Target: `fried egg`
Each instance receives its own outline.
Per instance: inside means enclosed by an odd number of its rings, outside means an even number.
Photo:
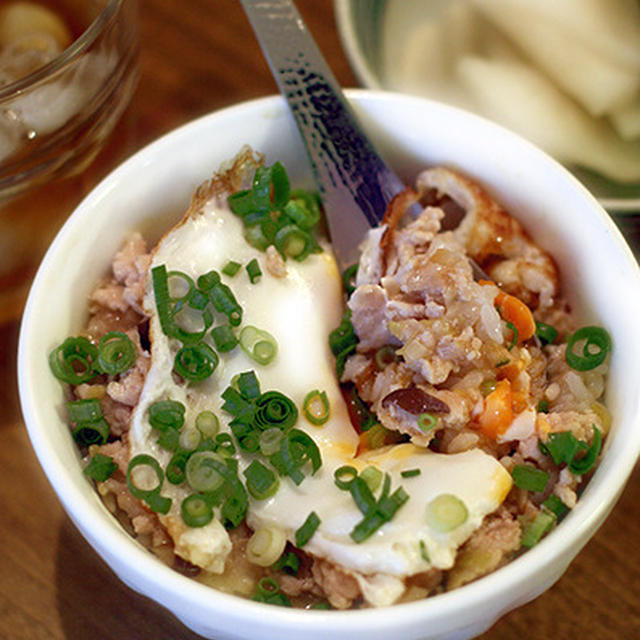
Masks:
[[[302,262],[287,260],[285,277],[274,277],[267,269],[265,254],[251,247],[244,239],[242,223],[221,199],[212,199],[166,234],[155,250],[152,266],[162,265],[195,278],[213,269],[220,271],[230,259],[244,265],[256,258],[264,275],[253,285],[243,269],[233,277],[222,276],[243,309],[243,322],[269,332],[277,339],[278,351],[274,360],[265,366],[257,365],[239,348],[223,354],[213,375],[203,382],[186,384],[171,373],[178,342],[162,333],[150,283],[143,302],[150,319],[151,364],[138,405],[133,412],[129,455],[152,454],[164,468],[172,455],[159,445],[147,418],[149,406],[159,400],[173,399],[186,406],[185,424],[192,424],[200,411],[211,410],[219,417],[222,431],[229,432],[230,415],[223,410],[221,395],[238,373],[254,369],[262,391],[275,390],[282,392],[301,408],[307,392],[316,389],[326,392],[331,410],[327,423],[315,427],[300,413],[295,427],[311,435],[321,452],[322,466],[313,476],[309,472],[299,486],[287,477],[281,477],[279,489],[272,497],[261,501],[250,497],[246,520],[251,529],[272,525],[282,528],[288,540],[295,544],[295,533],[313,510],[321,522],[303,550],[340,566],[358,580],[365,599],[372,605],[390,605],[403,594],[405,577],[433,568],[451,569],[458,549],[479,526],[485,516],[498,508],[511,488],[511,476],[494,458],[477,449],[447,456],[404,443],[383,448],[355,457],[359,437],[351,424],[335,372],[335,362],[328,345],[328,335],[340,322],[343,310],[340,273],[329,249]],[[334,480],[335,470],[349,464],[359,471],[371,465],[390,475],[391,493],[401,486],[409,497],[393,518],[360,544],[349,535],[363,517],[349,491],[338,489]],[[180,518],[180,503],[190,490],[165,482],[161,493],[173,499],[169,513],[160,517],[175,542],[175,553],[208,571],[222,573],[231,548],[228,533],[217,519],[196,530],[185,525]],[[466,507],[467,517],[458,527],[444,533],[429,525],[426,509],[433,499],[443,494],[456,496]],[[237,453],[240,471],[251,462],[251,454]],[[410,478],[401,474],[412,469]]]

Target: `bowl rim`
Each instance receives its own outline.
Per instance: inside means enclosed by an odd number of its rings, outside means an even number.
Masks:
[[[30,337],[33,332],[36,315],[33,309],[38,301],[40,284],[49,263],[54,260],[58,248],[78,225],[88,219],[92,204],[108,194],[115,184],[136,166],[150,166],[150,157],[190,136],[212,121],[243,110],[247,114],[270,113],[287,108],[279,94],[247,101],[210,113],[177,128],[144,147],[109,174],[82,202],[66,222],[48,251],[34,280],[21,323],[18,350],[18,376],[21,405],[31,443],[43,469],[65,509],[84,536],[126,584],[152,598],[176,614],[176,603],[196,609],[201,613],[225,612],[231,623],[263,617],[264,606],[241,597],[226,594],[186,577],[165,565],[125,532],[104,508],[98,498],[94,504],[87,504],[79,484],[57,458],[49,454],[46,429],[38,420],[36,391],[29,382],[33,375],[29,351]],[[519,605],[532,599],[552,584],[602,523],[617,500],[640,454],[640,429],[608,470],[607,482],[594,483],[593,478],[577,506],[554,532],[533,548],[496,571],[458,589],[419,601],[393,605],[393,611],[400,607],[403,615],[402,627],[415,628],[428,619],[442,622],[452,616],[470,624],[479,618],[473,611],[490,599],[510,590],[520,594]],[[316,628],[320,619],[325,632],[362,632],[363,628],[397,630],[400,623],[392,616],[388,616],[388,608],[323,612],[274,607],[269,609],[268,624],[300,630]],[[610,228],[628,262],[640,291],[640,269],[617,228],[597,202],[565,168],[526,140],[492,122],[474,114],[424,98],[383,91],[352,89],[345,92],[349,100],[366,106],[367,101],[412,102],[423,104],[429,108],[458,112],[458,117],[470,118],[517,138],[533,152],[544,156],[589,200],[589,204]],[[547,574],[543,587],[536,580],[527,586],[531,577]],[[517,604],[504,607],[503,613],[513,608]],[[551,566],[560,560],[560,570]],[[191,621],[181,618],[188,627]],[[125,568],[128,576],[120,575]]]
[[[109,24],[125,2],[125,0],[107,0],[106,4],[82,34],[57,56],[49,62],[21,78],[0,88],[0,102],[17,95],[52,77],[65,67],[71,64],[85,53]]]

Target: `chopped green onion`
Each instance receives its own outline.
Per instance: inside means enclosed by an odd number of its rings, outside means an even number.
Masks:
[[[176,373],[186,380],[195,381],[201,381],[211,376],[218,364],[219,359],[215,351],[208,344],[201,342],[183,346],[176,354],[174,362],[174,369]]]
[[[98,347],[98,365],[101,371],[110,375],[114,375],[125,372],[133,366],[137,357],[137,349],[131,340],[125,333],[118,331],[114,331],[104,334],[100,340]]]
[[[426,433],[432,430],[437,424],[437,419],[432,413],[425,412],[418,415],[417,420],[417,425],[420,430]]]
[[[242,190],[233,194],[228,197],[227,202],[232,212],[238,216],[243,217],[251,212],[255,209],[255,204],[252,190]]]
[[[149,423],[156,429],[161,431],[170,427],[180,429],[184,423],[185,406],[180,402],[172,400],[167,400],[163,401],[158,401],[149,406]]]
[[[605,361],[608,354],[611,349],[611,338],[605,329],[595,326],[587,326],[579,329],[569,337],[566,348],[565,359],[568,365],[572,368],[578,371],[586,371],[594,369]],[[581,356],[574,351],[574,346],[585,340]],[[596,351],[592,350],[595,346]]]
[[[419,546],[421,557],[426,563],[430,563],[431,562],[425,542],[422,540],[419,541]]]
[[[568,508],[557,495],[551,494],[541,505],[557,517],[555,518],[561,518],[568,510]]]
[[[282,554],[276,562],[270,566],[273,571],[282,571],[291,575],[297,575],[300,568],[301,562],[299,556],[291,551]]]
[[[401,472],[401,476],[404,478],[408,478],[418,476],[421,474],[421,470],[419,468],[415,468],[413,469],[405,470]]]
[[[182,484],[186,478],[186,463],[192,453],[185,451],[176,451],[170,460],[165,471],[166,478],[171,484],[178,485]]]
[[[353,529],[350,533],[350,537],[357,543],[362,543],[372,535],[384,524],[392,519],[397,511],[408,501],[409,496],[402,487],[398,487],[394,493],[389,495],[391,479],[389,475],[385,474],[382,492],[380,497],[377,502],[371,507],[363,519]]]
[[[195,284],[190,276],[181,271],[173,270],[166,273],[170,301],[173,312],[175,313],[181,310],[188,302],[192,293],[195,289]]]
[[[455,529],[463,524],[467,521],[469,513],[465,503],[459,498],[451,494],[440,494],[427,505],[427,523],[431,528],[440,533],[447,533]]]
[[[296,548],[302,548],[307,544],[319,526],[321,521],[315,511],[310,512],[305,521],[295,532]]]
[[[180,436],[180,432],[176,429],[172,427],[168,427],[160,432],[157,441],[158,445],[170,451],[175,451],[178,447]]]
[[[85,337],[69,337],[59,346],[49,354],[49,365],[54,376],[64,382],[74,385],[78,385],[89,380],[95,376],[94,367],[98,358],[98,348]]]
[[[101,404],[99,399],[93,398],[88,398],[75,401],[71,401],[66,403],[69,421],[73,423],[93,422],[103,418],[103,413]]]
[[[356,263],[351,265],[344,270],[342,274],[342,280],[344,289],[348,297],[356,290],[355,281],[357,274],[359,265]]]
[[[157,460],[151,456],[146,454],[138,454],[131,459],[128,466],[126,477],[129,490],[133,496],[146,502],[153,511],[164,514],[168,513],[171,503],[171,499],[160,496],[160,492],[163,484],[164,474]],[[133,477],[133,470],[138,467],[145,467],[149,468],[154,472],[156,483],[153,487],[146,489],[135,484]]]
[[[202,434],[195,425],[184,429],[179,434],[178,446],[183,450],[188,451],[194,451],[199,445],[202,438]]]
[[[555,515],[549,512],[541,511],[532,522],[527,525],[524,530],[522,535],[521,544],[523,547],[530,548],[536,545],[546,533],[550,531],[556,521]]]
[[[240,345],[243,351],[253,360],[263,365],[269,364],[277,356],[277,343],[274,337],[270,334],[251,325],[246,325],[242,330],[240,334]]]
[[[556,432],[550,434],[546,443],[540,442],[540,449],[543,454],[551,456],[555,465],[567,464],[571,462],[574,458],[579,449],[579,442],[569,430],[565,432]]]
[[[371,492],[375,492],[379,487],[382,482],[383,474],[381,470],[376,467],[372,466],[366,466],[360,474],[361,479],[366,483],[369,488]]]
[[[548,413],[549,411],[549,402],[545,399],[541,399],[538,404],[537,407],[537,411],[540,413]]]
[[[375,353],[375,360],[376,366],[380,372],[382,371],[390,364],[397,361],[396,351],[393,347],[389,345],[385,345],[377,350]]]
[[[100,453],[95,453],[86,467],[84,468],[83,473],[94,480],[101,482],[106,481],[118,468],[117,463],[109,456],[104,455]]]
[[[256,593],[252,596],[252,600],[268,604],[292,607],[291,603],[285,594],[281,593],[278,582],[273,577],[265,577],[259,581]]]
[[[199,276],[197,280],[197,285],[199,289],[207,293],[215,286],[221,282],[220,276],[214,269],[208,272]]]
[[[213,510],[211,506],[204,496],[195,493],[186,497],[181,504],[181,513],[183,521],[187,526],[195,528],[207,525],[213,518]]]
[[[275,426],[285,431],[291,427],[296,423],[298,415],[298,411],[294,403],[288,397],[281,393],[276,391],[267,391],[259,396],[255,401],[254,425],[262,431]]]
[[[259,447],[261,454],[268,457],[279,451],[283,435],[283,431],[276,427],[270,427],[260,433],[258,443],[259,441]]]
[[[299,260],[304,259],[310,252],[313,246],[312,240],[309,234],[296,225],[291,224],[285,226],[278,230],[272,243],[284,258],[289,257]]]
[[[349,491],[358,509],[365,515],[367,515],[371,509],[375,508],[376,504],[376,501],[367,483],[359,476],[356,476],[349,484]]]
[[[511,472],[515,486],[528,491],[539,492],[544,491],[549,479],[549,473],[540,469],[538,469],[530,465],[522,464],[515,465]]]
[[[259,264],[256,258],[253,258],[246,266],[245,268],[249,277],[251,284],[255,284],[260,278],[262,274]]]
[[[301,470],[305,466],[307,462],[310,462],[312,467],[312,475],[315,474],[322,464],[320,451],[318,447],[311,437],[304,432],[297,429],[291,429],[283,438],[279,452],[282,458],[283,467],[287,475],[298,485],[303,481],[304,475]]]
[[[354,479],[358,476],[358,472],[355,467],[348,465],[344,465],[334,470],[334,481],[337,487],[342,490],[348,490]]]
[[[273,472],[257,460],[253,460],[251,463],[243,472],[246,478],[246,485],[249,492],[256,500],[264,500],[274,495],[277,491],[279,487],[279,479]]]
[[[234,333],[230,325],[221,325],[211,329],[211,335],[217,350],[224,353],[232,350],[238,345],[238,339]]]
[[[246,547],[246,559],[253,564],[264,567],[273,566],[283,555],[287,542],[284,532],[280,527],[274,526],[262,526],[255,530],[253,534],[248,541]]]
[[[307,191],[299,189],[291,192],[291,198],[284,208],[284,213],[298,226],[302,229],[309,231],[320,221],[321,216],[319,203],[317,197]]]
[[[336,358],[336,368],[338,377],[341,377],[344,371],[344,365],[348,356],[355,351],[358,340],[351,319],[351,310],[347,309],[343,315],[340,325],[329,334],[329,345],[333,354]]]
[[[199,413],[196,417],[195,424],[196,429],[205,437],[212,438],[219,432],[220,426],[218,418],[212,411],[204,410]]]
[[[225,465],[224,460],[219,453],[208,451],[199,451],[192,454],[187,461],[185,470],[187,482],[195,491],[206,492],[214,491],[224,483],[224,478],[219,472],[218,464]]]
[[[316,610],[332,610],[332,609],[331,605],[327,602],[326,601],[323,601],[312,604],[309,609]]]
[[[490,380],[485,380],[481,383],[480,387],[480,391],[483,397],[487,396],[494,391],[497,385],[497,380],[493,379],[488,379]]]
[[[229,457],[235,456],[236,450],[230,435],[227,433],[219,433],[215,438],[216,451],[222,455]]]
[[[219,312],[227,316],[229,323],[233,326],[237,326],[241,323],[242,317],[242,309],[231,290],[228,286],[221,282],[219,282],[212,287],[208,292],[211,301],[215,309]]]
[[[250,370],[250,371],[240,373],[237,377],[237,388],[244,398],[251,400],[256,399],[260,397],[260,385],[254,371]]]
[[[76,425],[73,430],[72,434],[77,443],[83,446],[89,446],[95,444],[102,444],[106,443],[110,433],[110,428],[103,416],[102,408],[99,400],[95,399],[83,399],[66,403],[70,422]]]
[[[536,321],[536,329],[535,334],[538,338],[543,346],[551,344],[556,340],[558,333],[556,329],[552,326],[548,324],[542,322]]]
[[[579,458],[574,457],[572,461],[568,463],[568,467],[571,472],[577,475],[583,475],[589,471],[594,465],[600,452],[602,441],[602,435],[599,429],[594,426],[594,431],[592,444],[586,452],[583,457]]]
[[[325,391],[313,390],[306,395],[303,402],[303,413],[308,421],[317,426],[323,425],[329,419],[330,413],[330,407],[328,398]]]
[[[231,260],[222,268],[221,272],[226,275],[231,277],[235,276],[240,269],[241,268],[241,264],[235,261]]]
[[[244,232],[245,240],[253,247],[261,251],[265,251],[271,243],[271,240],[264,235],[260,224],[254,224],[256,225],[246,227]]]

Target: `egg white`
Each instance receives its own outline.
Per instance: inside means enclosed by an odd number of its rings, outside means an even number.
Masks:
[[[231,258],[244,265],[256,257],[264,275],[253,285],[243,269],[232,278],[224,277],[243,309],[243,325],[251,324],[272,334],[278,342],[278,356],[267,366],[256,365],[239,347],[221,357],[213,377],[197,384],[178,384],[171,373],[178,342],[162,334],[150,283],[143,303],[150,317],[151,364],[138,405],[133,412],[129,454],[150,453],[165,467],[171,454],[158,446],[147,416],[150,404],[162,399],[176,399],[186,406],[186,424],[192,424],[200,410],[210,409],[219,417],[222,430],[228,432],[230,416],[221,409],[221,394],[237,373],[254,369],[263,391],[279,390],[300,406],[310,389],[326,391],[331,407],[330,419],[321,427],[311,425],[301,414],[295,427],[309,433],[321,451],[323,466],[297,486],[288,478],[281,478],[278,493],[263,502],[251,499],[246,521],[252,528],[274,524],[283,529],[290,542],[311,511],[315,511],[322,521],[304,550],[341,566],[357,578],[366,600],[373,604],[392,604],[403,592],[402,578],[434,567],[446,569],[454,565],[456,549],[467,540],[486,515],[496,510],[511,487],[511,477],[494,458],[478,450],[452,455],[437,454],[410,444],[395,445],[354,458],[358,441],[341,394],[326,336],[339,324],[343,312],[339,271],[330,251],[312,255],[301,263],[288,259],[286,277],[280,279],[267,273],[265,254],[249,246],[243,238],[241,221],[220,201],[213,200],[166,234],[155,250],[152,266],[165,264],[168,270],[181,270],[194,278],[213,269],[220,271]],[[362,517],[349,492],[336,488],[333,471],[347,463],[360,470],[372,464],[391,476],[391,492],[401,485],[410,497],[392,519],[359,545],[348,535]],[[229,536],[217,519],[201,529],[190,529],[181,522],[179,505],[189,490],[165,482],[162,493],[173,499],[171,510],[162,519],[174,540],[178,554],[208,571],[221,573],[230,550]],[[441,493],[454,494],[464,502],[469,512],[467,521],[449,533],[439,533],[429,528],[425,515],[427,503]],[[239,469],[246,467],[253,457],[239,452]],[[420,475],[403,479],[402,470],[420,469]]]

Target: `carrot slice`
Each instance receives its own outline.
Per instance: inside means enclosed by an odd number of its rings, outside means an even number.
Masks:
[[[526,304],[514,296],[500,291],[495,298],[495,304],[499,307],[501,317],[505,320],[512,323],[518,332],[518,343],[522,342],[530,338],[535,334],[536,326],[532,312]]]
[[[508,379],[503,379],[498,382],[494,390],[486,397],[483,411],[479,418],[479,427],[486,435],[494,439],[507,430],[513,419],[512,396],[511,384]]]

